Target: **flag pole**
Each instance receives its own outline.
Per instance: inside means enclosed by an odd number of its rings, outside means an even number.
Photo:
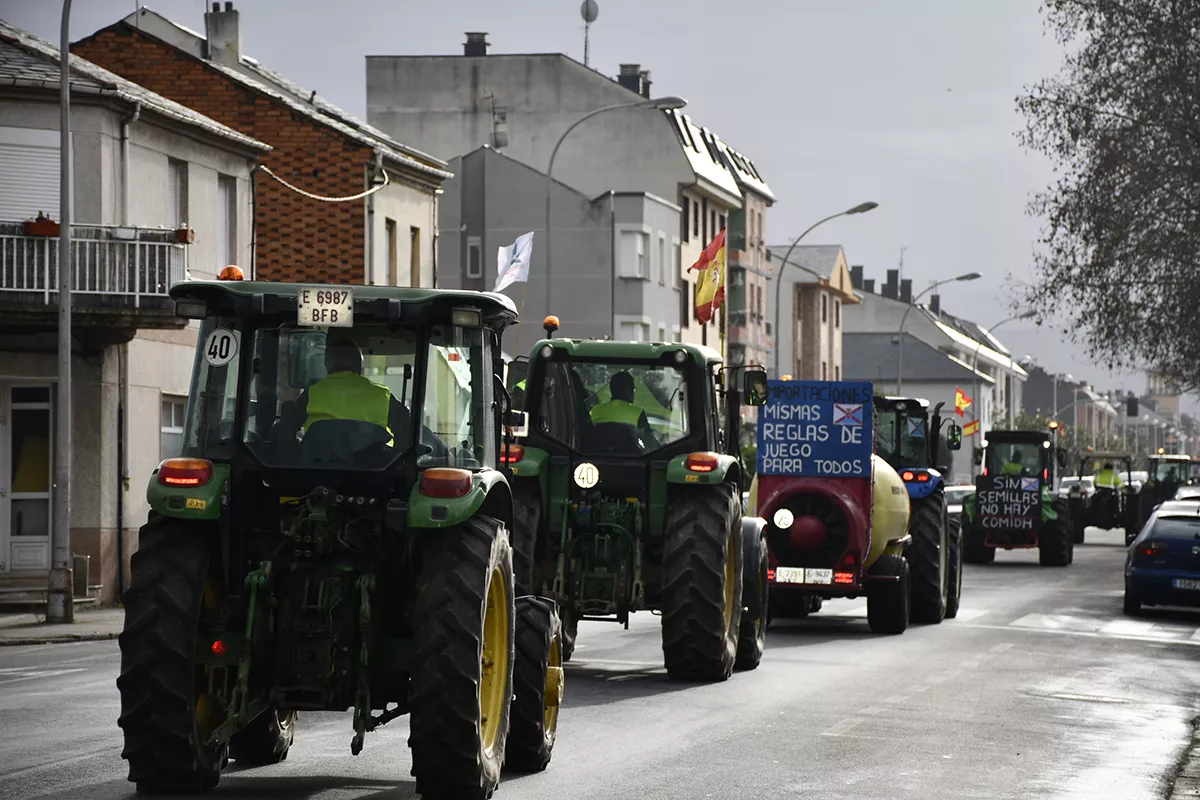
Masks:
[[[521,328],[520,324],[520,320],[522,316],[525,302],[528,279],[522,282],[522,291],[521,300],[518,313],[518,322],[516,339],[514,345],[514,351],[513,358],[515,359],[519,354],[519,345]]]

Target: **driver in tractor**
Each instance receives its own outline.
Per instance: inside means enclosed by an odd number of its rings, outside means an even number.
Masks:
[[[1173,465],[1168,471],[1162,482],[1163,485],[1162,494],[1163,499],[1174,497],[1181,483],[1176,469]]]
[[[1100,472],[1096,473],[1094,480],[1094,485],[1097,490],[1102,489],[1106,489],[1114,491],[1122,486],[1123,482],[1119,474],[1114,470],[1112,462],[1105,462]]]
[[[1000,469],[1000,475],[1009,475],[1020,476],[1025,474],[1023,463],[1022,455],[1019,449],[1014,448],[1010,457],[1009,461],[1003,464]]]
[[[614,373],[609,381],[610,399],[592,407],[589,414],[593,424],[616,423],[627,425],[636,430],[648,449],[656,448],[658,444],[644,409],[635,403],[635,386],[633,377],[626,370]]]

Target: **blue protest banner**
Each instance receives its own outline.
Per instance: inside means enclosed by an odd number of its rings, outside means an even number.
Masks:
[[[759,475],[779,475],[813,477],[870,477],[873,446],[873,385],[869,382],[819,381],[788,381],[770,380],[767,404],[761,407],[758,415],[757,460],[756,468]]]

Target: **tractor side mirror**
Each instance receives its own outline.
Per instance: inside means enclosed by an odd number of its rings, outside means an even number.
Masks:
[[[528,434],[528,416],[526,412],[522,411],[510,411],[505,416],[504,423],[514,437],[526,437]]]
[[[1066,452],[1060,449],[1056,451],[1056,459],[1057,463],[1060,468],[1065,468],[1067,465],[1067,457]]]
[[[957,451],[961,449],[963,437],[962,427],[951,421],[946,436],[946,443],[948,448],[953,451]]]
[[[979,447],[975,447],[973,450],[973,461],[976,466],[982,465],[983,461],[984,452],[983,448]]]
[[[743,387],[743,395],[747,405],[757,406],[766,405],[768,390],[768,380],[765,370],[757,369],[748,369],[744,372]]]

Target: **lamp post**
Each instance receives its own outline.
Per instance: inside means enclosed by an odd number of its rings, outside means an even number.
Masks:
[[[676,96],[664,97],[616,104],[602,107],[587,113],[568,126],[558,139],[551,153],[545,179],[545,226],[546,240],[545,244],[546,260],[546,313],[551,313],[551,207],[552,173],[557,153],[562,143],[573,130],[584,122],[600,114],[611,111],[630,108],[665,110],[681,109],[687,105],[687,100]],[[610,308],[610,313],[616,310]]]
[[[961,281],[971,281],[983,277],[979,272],[970,272],[965,274],[935,282],[920,293],[909,303],[903,315],[898,333],[898,358],[897,381],[897,395],[902,395],[903,347],[904,326],[908,315],[918,300],[926,294],[939,286],[950,282]]]
[[[782,273],[798,243],[810,232],[824,223],[842,216],[865,213],[879,206],[877,202],[869,201],[855,206],[845,211],[831,215],[815,223],[793,240],[780,265],[778,272],[775,277],[776,286],[775,295],[775,313],[773,333],[774,341],[774,374],[777,379],[780,375],[779,366],[779,342],[780,334],[779,330],[780,316],[780,294],[782,283]],[[793,352],[793,362],[796,356]]]

